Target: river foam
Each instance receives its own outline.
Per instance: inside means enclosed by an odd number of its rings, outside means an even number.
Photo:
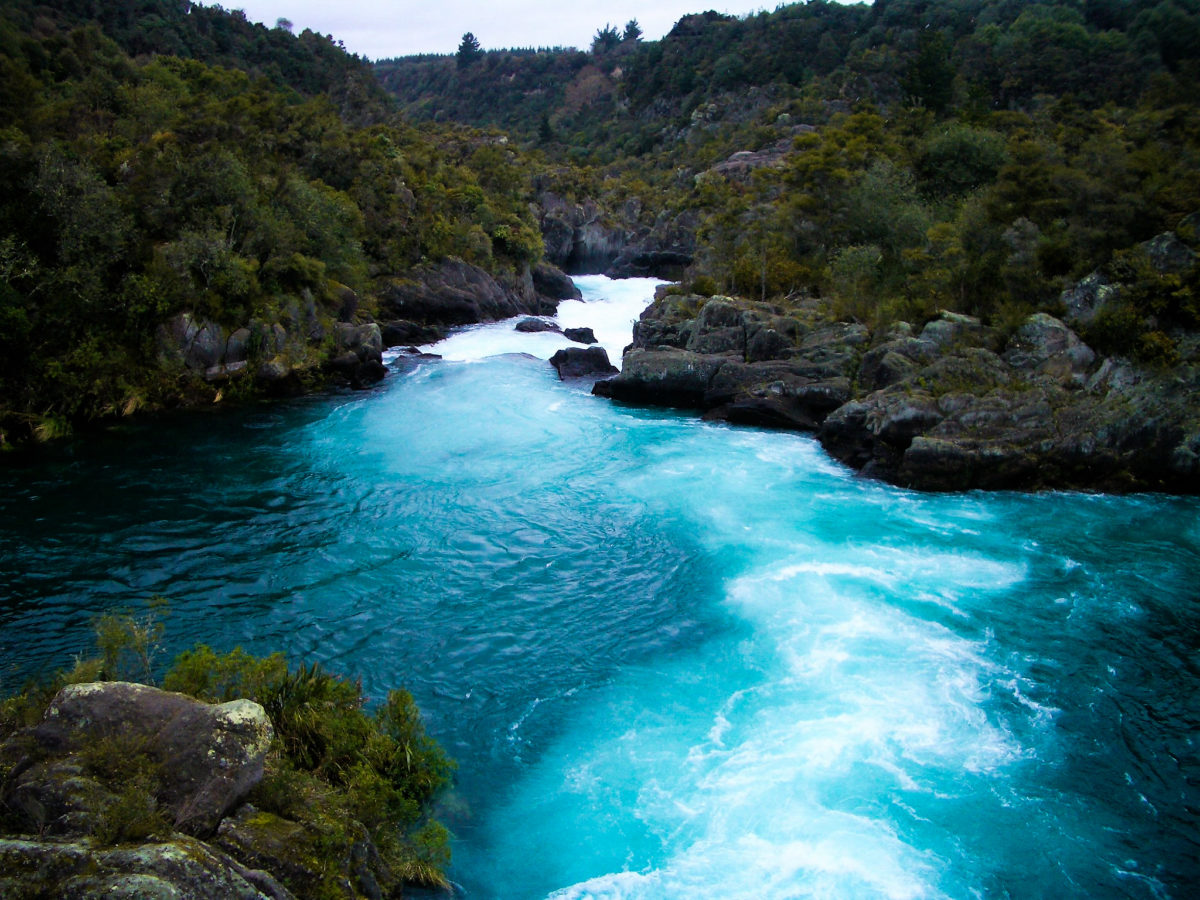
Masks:
[[[560,302],[555,317],[541,317],[563,329],[589,327],[615,367],[620,368],[623,349],[629,343],[633,325],[653,294],[654,288],[662,282],[647,277],[615,281],[599,276],[576,276],[575,281],[583,296],[583,300],[568,300]],[[522,353],[548,360],[557,350],[580,345],[555,332],[522,333],[515,330],[516,319],[461,328],[445,340],[420,348],[451,361],[474,361],[510,353]]]

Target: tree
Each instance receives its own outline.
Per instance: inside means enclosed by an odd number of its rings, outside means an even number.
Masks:
[[[953,99],[953,85],[956,71],[950,58],[952,46],[943,31],[923,31],[918,40],[918,53],[910,66],[902,85],[908,93],[926,108],[939,115],[945,111]]]
[[[592,46],[593,53],[598,54],[612,50],[620,44],[622,39],[621,34],[616,28],[610,24],[606,24],[603,28],[597,31],[593,39]]]
[[[644,33],[636,19],[631,19],[625,26],[622,38],[623,42],[635,42],[640,40]]]
[[[484,54],[479,42],[471,32],[467,32],[463,36],[456,55],[457,68],[463,69],[469,66]]]

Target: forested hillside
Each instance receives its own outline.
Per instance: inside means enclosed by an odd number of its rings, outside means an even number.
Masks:
[[[147,408],[253,393],[263,386],[253,372],[316,379],[322,364],[339,351],[337,322],[369,321],[377,297],[419,264],[456,257],[514,279],[539,257],[542,245],[528,207],[520,157],[496,138],[453,127],[418,132],[394,116],[368,65],[323,36],[252,25],[240,14],[163,0],[100,2],[13,0],[0,10],[0,443],[62,433],[75,421]],[[169,325],[190,355],[184,368],[163,329]],[[190,353],[208,340],[210,355]]]
[[[570,203],[594,202],[614,232],[655,236],[667,219],[697,223],[688,281],[701,289],[756,297],[821,296],[832,299],[840,314],[876,324],[899,318],[919,322],[946,308],[1014,323],[1034,309],[1054,309],[1062,289],[1102,265],[1144,284],[1121,309],[1110,310],[1090,336],[1101,347],[1172,359],[1170,326],[1198,321],[1192,274],[1176,278],[1166,289],[1132,248],[1200,209],[1200,114],[1200,3],[1190,0],[1019,3],[1012,0],[889,0],[852,7],[815,0],[741,18],[711,12],[684,17],[662,41],[596,42],[589,51],[486,52],[469,60],[423,57],[379,63],[383,81],[410,114],[511,127],[552,166],[541,187]]]

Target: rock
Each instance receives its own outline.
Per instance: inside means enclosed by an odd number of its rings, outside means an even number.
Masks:
[[[793,345],[791,341],[773,328],[765,327],[760,327],[753,332],[746,346],[745,353],[747,361],[752,362],[773,360],[790,355]]]
[[[235,376],[249,371],[246,361],[241,361],[222,365],[211,367],[205,371],[204,376],[206,381],[211,382],[220,382],[227,381]]]
[[[921,332],[921,339],[932,343],[943,350],[951,347],[957,343],[968,342],[979,343],[985,331],[979,318],[943,310],[939,319],[927,323]]]
[[[558,301],[539,296],[533,288],[532,276],[528,272],[504,282],[478,267],[457,259],[450,259],[439,263],[429,263],[416,267],[406,279],[394,281],[380,293],[380,309],[386,318],[416,321],[436,325],[460,325],[502,320],[524,314],[553,315]]]
[[[176,829],[195,835],[211,834],[222,817],[252,789],[262,777],[264,759],[273,731],[262,707],[246,699],[213,705],[139,684],[110,682],[73,685],[63,688],[52,701],[41,724],[0,746],[0,759],[7,759],[28,746],[30,764],[4,785],[3,801],[10,807],[25,810],[33,826],[53,833],[80,834],[93,828],[101,810],[91,805],[125,789],[125,784],[106,783],[102,770],[88,776],[87,753],[141,754],[155,777],[152,799]]]
[[[746,327],[742,309],[726,298],[714,297],[705,303],[696,317],[686,347],[690,352],[702,354],[731,354],[744,355],[746,346]]]
[[[194,839],[179,834],[169,841],[101,850],[85,843],[0,838],[0,895],[13,898],[62,898],[68,900],[103,897],[133,900],[226,900],[291,900],[295,896],[264,871],[249,869],[228,855]]]
[[[1140,245],[1156,270],[1161,274],[1168,274],[1186,272],[1196,264],[1197,254],[1172,232],[1165,232]]]
[[[270,813],[261,812],[248,804],[222,823],[215,840],[217,846],[246,864],[273,873],[284,882],[309,893],[319,884],[338,883],[346,900],[362,897],[378,900],[395,895],[400,885],[399,876],[387,867],[365,828],[357,822],[340,823],[338,828],[329,827],[330,823],[309,822],[303,825]],[[331,873],[325,868],[331,864],[337,869]]]
[[[354,352],[364,359],[381,356],[383,345],[381,330],[378,324],[372,322],[365,324],[357,325],[346,323],[340,323],[336,324],[335,339],[337,348]]]
[[[355,291],[346,285],[337,285],[334,292],[338,302],[338,307],[336,318],[338,322],[347,323],[353,322],[359,308],[360,302],[359,298]]]
[[[916,363],[910,358],[901,354],[887,345],[871,350],[865,355],[859,371],[859,385],[868,390],[878,390],[901,382],[910,377],[918,368]]]
[[[405,320],[394,320],[381,323],[381,337],[385,348],[400,346],[420,345],[436,343],[444,337],[444,331],[436,326],[419,324]]]
[[[635,349],[625,353],[621,372],[615,378],[597,383],[592,390],[595,394],[623,401],[645,403],[656,405],[703,409],[709,386],[719,369],[728,361],[727,357],[702,355],[680,350],[647,350]]]
[[[914,338],[904,332],[912,330],[909,325],[906,329],[893,328],[888,341],[873,348],[864,354],[858,372],[858,381],[860,388],[868,391],[881,389],[900,382],[911,376],[923,364],[928,362],[937,354],[939,347],[933,341]]]
[[[248,328],[244,327],[234,331],[229,337],[225,348],[224,361],[226,366],[247,362],[250,354],[250,346],[252,339],[252,331]]]
[[[572,273],[602,272],[608,267],[626,245],[629,236],[626,229],[605,215],[594,201],[588,200],[580,204],[572,203],[551,191],[543,191],[538,196],[535,208],[542,233],[545,257],[550,263]]]
[[[618,371],[611,363],[604,348],[597,346],[591,346],[583,348],[572,347],[559,350],[551,357],[550,361],[557,371],[560,379],[610,375]]]
[[[568,328],[563,331],[563,335],[568,339],[575,342],[589,345],[598,343],[592,328],[588,327],[580,327],[578,328]]]
[[[256,378],[265,385],[280,384],[286,381],[291,374],[291,369],[281,358],[277,357],[261,364],[256,373]]]
[[[1063,292],[1060,299],[1065,311],[1065,319],[1073,325],[1086,326],[1092,322],[1100,312],[1113,305],[1120,295],[1119,287],[1110,283],[1104,275],[1098,272],[1094,272],[1072,287]]]
[[[190,370],[201,373],[221,363],[226,350],[227,337],[223,328],[214,322],[196,319],[191,313],[183,312],[173,317],[158,329],[158,340],[160,351],[166,358],[180,361]]]
[[[380,327],[374,322],[361,325],[346,323],[337,323],[335,327],[335,354],[326,361],[326,368],[345,379],[355,388],[361,388],[377,382],[385,376],[386,370],[382,362],[383,337]]]
[[[695,236],[700,225],[700,216],[694,209],[675,212],[663,210],[649,229],[639,227],[604,272],[612,278],[642,277],[679,278],[694,259],[696,243]]]
[[[721,367],[711,381],[705,397],[706,417],[740,424],[813,431],[827,415],[850,399],[850,382],[845,376],[822,380],[798,373],[790,363],[784,362],[749,364],[731,360]]]
[[[561,333],[561,328],[555,323],[542,318],[526,317],[516,323],[514,330],[524,333],[535,333],[548,332]]]
[[[748,181],[753,171],[760,168],[778,168],[783,166],[788,155],[792,152],[794,139],[789,136],[756,151],[739,151],[695,178],[701,179],[710,174],[737,181]]]
[[[582,293],[569,276],[550,263],[543,261],[534,266],[532,270],[533,285],[538,294],[557,300],[582,299]]]
[[[1082,488],[1121,491],[1145,489],[1200,493],[1200,337],[1183,331],[1173,335],[1182,363],[1160,371],[1119,359],[1099,360],[1069,324],[1043,312],[1029,317],[1008,340],[1001,355],[992,350],[999,336],[974,317],[945,312],[914,337],[912,327],[899,322],[872,348],[870,332],[861,324],[830,321],[821,301],[789,301],[786,310],[740,299],[686,295],[662,290],[639,319],[620,374],[593,387],[595,394],[628,402],[695,408],[709,418],[761,426],[815,431],[828,453],[868,476],[923,490]],[[1094,278],[1077,291],[1076,315],[1091,314],[1109,289]]]
[[[1011,338],[1003,355],[1004,362],[1016,369],[1084,386],[1086,374],[1096,361],[1095,353],[1069,328],[1061,321],[1045,313],[1038,313],[1029,317]]]

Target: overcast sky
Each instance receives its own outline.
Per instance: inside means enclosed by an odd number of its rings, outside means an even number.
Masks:
[[[727,0],[609,0],[605,3],[576,0],[376,0],[226,0],[219,4],[228,9],[243,9],[250,20],[273,26],[280,17],[291,21],[297,34],[305,28],[340,39],[348,51],[373,59],[421,53],[454,53],[465,31],[474,33],[484,49],[539,46],[572,46],[587,49],[595,32],[609,23],[621,30],[630,19],[637,19],[646,39],[660,39],[681,16],[710,9],[738,15],[776,7],[775,1],[768,4]]]

